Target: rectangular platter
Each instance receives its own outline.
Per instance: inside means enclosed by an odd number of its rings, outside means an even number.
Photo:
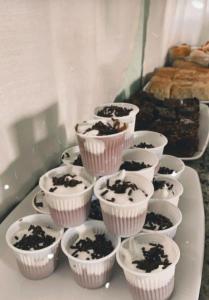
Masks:
[[[119,267],[115,266],[111,282],[107,283],[105,287],[95,290],[88,290],[77,286],[72,277],[67,260],[62,254],[58,268],[51,276],[45,279],[37,281],[28,280],[19,273],[16,266],[15,259],[6,244],[5,237],[5,233],[9,225],[19,218],[34,213],[31,203],[33,197],[38,190],[38,186],[13,210],[0,226],[0,282],[1,300],[8,300],[18,299],[25,300],[77,300],[105,300],[110,299],[131,300],[123,274]],[[181,251],[181,257],[177,267],[175,280],[175,289],[173,294],[170,299],[173,300],[198,300],[202,273],[203,258],[204,250],[204,211],[202,193],[198,175],[194,169],[187,166],[180,180],[184,187],[184,193],[180,200],[180,206],[183,216],[183,220],[175,239],[179,246]]]

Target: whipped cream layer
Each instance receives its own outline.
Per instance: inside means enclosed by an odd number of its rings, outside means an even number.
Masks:
[[[139,243],[135,238],[130,238],[128,244],[128,248],[121,248],[121,252],[123,256],[123,261],[128,269],[142,273],[155,273],[160,272],[168,267],[172,262],[172,258],[167,251],[163,244],[159,244],[154,242],[144,243]]]
[[[92,120],[86,121],[80,124],[77,124],[75,130],[76,128],[76,132],[82,134],[86,136],[105,136],[109,135],[116,134],[127,129],[127,125],[126,124],[119,121],[119,120],[112,119],[107,121],[105,120]]]
[[[158,179],[160,180],[154,179],[153,182],[154,187],[154,191],[153,198],[157,198],[164,199],[173,197],[175,193],[174,192],[173,188],[173,184],[169,184],[171,183],[164,181],[166,180]]]
[[[58,175],[52,174],[55,176],[50,176],[45,178],[45,189],[52,193],[62,195],[75,194],[83,191],[88,188],[90,184],[87,180],[80,176],[72,173],[66,173],[62,175],[60,174],[56,174]]]
[[[81,260],[92,260],[99,259],[106,256],[111,253],[114,249],[111,241],[106,238],[105,234],[98,233],[96,234],[90,229],[83,232],[80,232],[78,237],[75,242],[71,245],[69,249],[69,253],[73,256]]]
[[[106,185],[106,186],[101,189],[101,193],[100,194],[105,200],[119,204],[124,205],[132,203],[136,203],[145,200],[147,196],[147,194],[134,183],[129,181],[127,177],[126,176],[126,172],[123,170],[116,175],[107,180]]]

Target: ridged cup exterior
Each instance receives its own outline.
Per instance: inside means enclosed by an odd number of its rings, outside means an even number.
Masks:
[[[174,282],[175,266],[173,266],[166,271],[161,273],[157,273],[149,274],[151,276],[145,276],[144,273],[138,273],[138,275],[133,274],[127,271],[124,271],[125,276],[132,294],[134,300],[142,299],[143,300],[161,300],[168,299],[172,292],[174,287]]]
[[[41,279],[49,276],[55,270],[58,260],[59,253],[60,247],[60,241],[63,234],[63,229],[59,228],[55,226],[52,219],[49,215],[39,214],[34,214],[32,215],[26,216],[19,219],[11,225],[8,229],[6,233],[6,240],[9,247],[11,248],[16,259],[17,264],[22,275],[30,279]],[[37,250],[33,250],[29,251],[19,249],[14,246],[14,236],[27,225],[26,229],[30,224],[42,226],[49,226],[57,231],[57,236],[54,242],[49,246],[45,248]]]
[[[99,203],[101,204],[103,219],[106,226],[111,233],[118,236],[124,236],[124,237],[128,236],[133,235],[141,231],[145,222],[145,219],[147,211],[148,201],[145,203],[139,203],[139,205],[137,208],[136,206],[131,208],[124,207],[111,207],[107,205],[104,204],[106,203]]]
[[[125,133],[126,132],[117,134],[113,136],[99,137],[99,138],[95,136],[94,138],[86,136],[87,137],[80,137],[77,133],[77,137],[79,145],[82,160],[84,166],[89,173],[94,176],[102,176],[111,174],[115,172],[119,169],[122,159],[122,153],[124,149]]]
[[[59,245],[57,245],[45,251],[45,252],[41,254],[37,253],[31,254],[22,254],[16,253],[16,260],[20,271],[26,278],[34,280],[38,280],[47,277],[53,273],[57,265],[58,261]]]
[[[66,231],[63,237],[62,242],[62,249],[65,254],[68,258],[69,264],[74,278],[78,285],[87,288],[91,289],[95,289],[100,287],[110,280],[111,275],[116,256],[116,252],[119,246],[120,242],[119,238],[116,237],[107,232],[103,222],[99,221],[91,220],[78,227]],[[80,232],[84,230],[91,230],[93,229],[94,234],[101,234],[105,233],[112,242],[114,249],[110,254],[100,259],[90,260],[82,260],[78,258],[73,257],[69,252],[70,245],[72,245],[77,239]]]

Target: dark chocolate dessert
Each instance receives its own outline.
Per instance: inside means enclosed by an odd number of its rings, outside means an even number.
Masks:
[[[137,171],[142,170],[142,169],[151,167],[151,165],[147,164],[143,163],[145,162],[128,161],[124,161],[120,167],[120,170],[124,170],[123,169],[127,171]]]
[[[81,160],[81,156],[80,153],[74,161],[73,160],[73,165],[79,166],[83,166],[82,159]]]
[[[128,108],[112,105],[110,106],[106,106],[97,112],[97,116],[104,117],[121,117],[129,115],[129,113],[134,109],[126,109]]]
[[[146,218],[145,223],[143,227],[144,229],[153,230],[164,230],[169,228],[173,226],[173,224],[170,220],[170,219],[160,214],[159,214],[152,212],[148,212],[146,216]]]

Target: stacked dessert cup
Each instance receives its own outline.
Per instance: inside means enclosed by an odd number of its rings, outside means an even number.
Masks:
[[[123,270],[134,300],[161,300],[169,298],[174,288],[174,281],[175,267],[179,259],[180,254],[177,244],[172,240],[181,221],[181,213],[177,207],[179,198],[184,190],[177,180],[165,176],[156,178],[170,183],[169,192],[174,194],[172,199],[159,199],[155,196],[161,193],[155,190],[156,177],[159,167],[159,160],[162,156],[167,141],[166,137],[153,132],[138,132],[134,137],[134,130],[136,115],[139,110],[134,105],[113,103],[100,106],[95,109],[93,119],[78,124],[74,127],[78,143],[76,147],[67,149],[62,155],[62,161],[65,165],[49,171],[40,178],[39,185],[49,210],[49,215],[35,215],[27,220],[27,225],[34,225],[59,228],[59,233],[52,244],[45,248],[31,251],[17,249],[15,241],[19,229],[19,225],[25,218],[17,221],[8,229],[6,238],[9,246],[14,252],[23,275],[31,279],[40,279],[50,275],[55,270],[59,249],[60,240],[62,250],[68,259],[71,271],[77,284],[85,288],[94,289],[105,285],[110,279],[116,258]],[[103,221],[88,220],[92,196],[99,200]],[[155,232],[155,226],[149,222],[151,230],[144,228],[146,217],[150,209],[157,214],[157,219],[164,222],[162,226],[157,223],[158,232]],[[153,266],[153,261],[147,260],[146,253],[157,256],[159,262]],[[172,223],[169,228],[164,228],[171,219]],[[162,198],[164,197],[165,192],[162,190]],[[121,237],[125,239],[121,245]],[[161,212],[166,216],[159,216]],[[63,235],[63,229],[67,229]]]

